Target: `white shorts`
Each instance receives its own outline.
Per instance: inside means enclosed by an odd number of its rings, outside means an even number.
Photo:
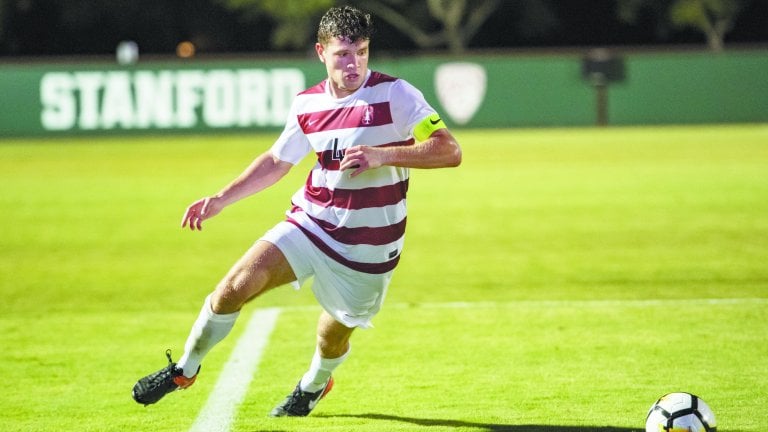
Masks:
[[[283,220],[259,239],[275,244],[285,256],[298,280],[291,284],[297,289],[309,278],[314,276],[312,290],[317,300],[324,310],[345,326],[365,328],[372,327],[371,320],[380,309],[386,295],[393,271],[382,274],[372,274],[355,271],[337,262],[322,252],[293,224]]]

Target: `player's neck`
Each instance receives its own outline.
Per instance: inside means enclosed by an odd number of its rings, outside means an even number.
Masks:
[[[331,80],[329,87],[329,93],[333,98],[337,99],[341,99],[349,96],[358,90],[356,89],[352,90],[348,89],[343,89],[336,86]]]

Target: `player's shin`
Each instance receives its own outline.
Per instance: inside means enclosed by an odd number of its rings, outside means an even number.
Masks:
[[[348,356],[351,350],[351,347],[346,353],[340,357],[332,359],[322,358],[318,350],[316,350],[309,369],[302,378],[300,384],[301,389],[308,392],[315,392],[325,387],[333,371],[340,365],[341,365]]]
[[[183,356],[179,360],[177,366],[183,370],[185,376],[190,377],[194,376],[197,372],[204,357],[215,345],[226,337],[232,329],[239,314],[239,312],[228,314],[217,314],[212,311],[211,302],[211,294],[205,300],[198,317],[193,325],[185,344],[185,351]]]

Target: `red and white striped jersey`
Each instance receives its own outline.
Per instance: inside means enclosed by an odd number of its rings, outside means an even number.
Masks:
[[[330,94],[326,80],[302,92],[295,98],[284,130],[271,149],[274,155],[281,160],[296,164],[309,152],[314,151],[318,160],[310,172],[305,184],[292,196],[292,207],[288,213],[288,221],[296,225],[321,250],[331,258],[354,270],[369,273],[385,273],[396,267],[403,246],[406,221],[406,198],[410,171],[406,168],[387,166],[365,171],[352,179],[350,171],[339,171],[339,165],[347,148],[357,145],[378,146],[404,146],[414,144],[413,127],[436,111],[425,101],[421,92],[406,81],[369,70],[364,84],[354,93],[346,97],[337,99]]]

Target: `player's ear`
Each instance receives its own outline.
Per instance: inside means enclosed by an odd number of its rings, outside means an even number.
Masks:
[[[318,41],[315,45],[315,49],[320,61],[325,64],[324,53],[325,49],[323,45],[319,42]]]

